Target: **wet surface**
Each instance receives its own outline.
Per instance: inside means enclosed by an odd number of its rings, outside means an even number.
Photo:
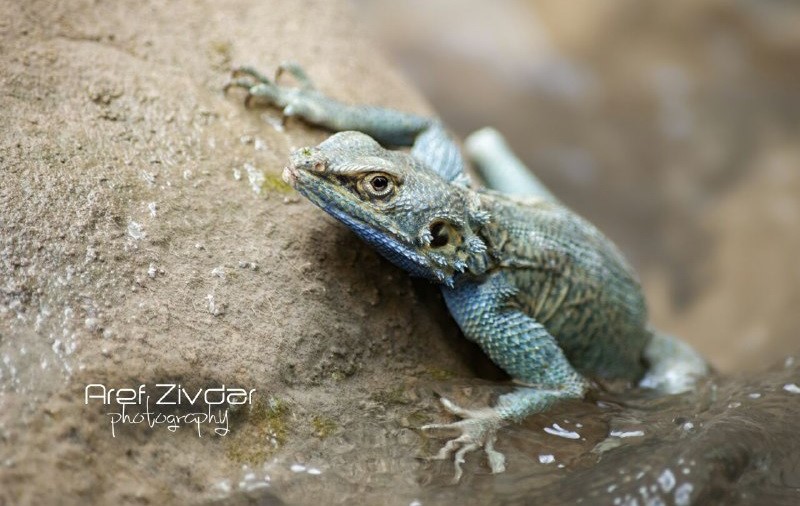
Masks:
[[[531,504],[607,504],[611,505],[658,504],[796,504],[800,499],[800,443],[795,423],[800,415],[800,366],[793,358],[787,358],[784,364],[754,378],[711,378],[698,385],[695,391],[678,396],[660,397],[639,389],[618,394],[595,392],[585,401],[563,403],[544,414],[532,416],[522,424],[502,428],[497,448],[507,456],[507,472],[492,476],[480,453],[469,454],[463,479],[454,485],[452,462],[425,462],[424,456],[436,451],[440,440],[428,439],[420,454],[404,454],[400,448],[385,446],[389,441],[358,445],[358,459],[346,452],[319,463],[319,467],[267,465],[262,469],[268,479],[257,486],[248,486],[244,480],[233,496],[243,500],[258,496],[257,489],[301,503],[318,494],[334,503],[345,504],[363,501],[386,504]],[[476,407],[502,392],[494,383],[453,381],[436,384],[435,391]],[[413,481],[400,482],[397,476],[386,476],[398,459],[409,461],[416,458],[420,462]],[[351,464],[363,459],[362,451],[371,456],[364,474],[352,471]],[[427,386],[420,389],[420,395],[433,394]],[[242,476],[255,476],[248,468]]]
[[[348,102],[370,102],[424,114],[432,110],[361,35],[380,25],[355,22],[357,12],[344,2],[68,2],[0,4],[0,176],[0,504],[487,504],[574,504],[797,504],[800,375],[789,355],[798,347],[800,180],[797,11],[790,2],[670,2],[652,10],[632,8],[632,0],[583,4],[548,1],[485,3],[479,31],[460,24],[471,13],[417,10],[411,39],[421,49],[404,63],[449,124],[461,133],[495,123],[556,193],[618,241],[640,270],[656,325],[693,343],[724,373],[686,396],[651,399],[640,392],[598,393],[502,430],[498,446],[509,457],[507,473],[490,475],[481,454],[471,454],[461,484],[451,486],[452,463],[423,461],[445,441],[418,432],[420,425],[448,419],[436,403],[436,394],[483,406],[503,391],[503,376],[459,334],[434,286],[413,281],[281,183],[280,174],[291,148],[319,143],[327,133],[281,118],[272,110],[244,110],[240,97],[220,93],[233,64],[255,64],[269,72],[280,60],[300,60],[323,91]],[[130,425],[113,437],[104,408],[84,405],[84,385],[100,382],[120,388],[174,381],[189,389],[231,385],[257,389],[257,401],[248,409],[231,409],[229,436]],[[436,35],[453,26],[461,31],[444,38],[444,53],[424,33]]]

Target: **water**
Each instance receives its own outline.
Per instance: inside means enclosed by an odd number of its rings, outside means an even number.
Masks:
[[[639,389],[621,393],[593,392],[586,400],[561,403],[548,412],[530,417],[523,424],[506,427],[501,432],[497,448],[507,456],[507,472],[492,476],[481,453],[469,454],[461,483],[452,485],[452,462],[429,462],[418,457],[434,453],[443,440],[405,436],[407,441],[372,440],[357,428],[337,455],[317,455],[314,464],[275,462],[263,466],[270,485],[264,488],[262,502],[276,505],[281,498],[290,504],[460,504],[585,504],[638,505],[741,504],[800,504],[800,440],[795,423],[800,419],[800,368],[792,361],[754,377],[717,377],[703,381],[693,392],[678,396],[656,397]],[[466,404],[483,402],[503,390],[496,384],[454,381],[421,387],[420,396],[440,392]],[[259,489],[243,489],[226,494],[226,500],[259,501]],[[418,463],[412,476],[404,472],[402,463],[413,460]],[[316,469],[314,474],[295,472],[299,467]]]

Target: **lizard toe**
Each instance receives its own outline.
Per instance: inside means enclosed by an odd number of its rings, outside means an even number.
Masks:
[[[463,475],[463,466],[466,454],[482,448],[486,454],[492,474],[505,471],[505,456],[494,448],[497,437],[497,430],[501,423],[501,419],[495,411],[489,408],[481,410],[468,410],[459,407],[447,399],[442,399],[442,403],[448,411],[464,418],[460,421],[444,424],[430,424],[420,427],[424,430],[437,430],[458,431],[460,435],[448,441],[430,460],[442,460],[453,459],[455,471],[453,482],[458,482]]]

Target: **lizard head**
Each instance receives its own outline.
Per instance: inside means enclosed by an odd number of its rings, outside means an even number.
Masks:
[[[480,207],[480,201],[472,191],[462,186],[450,183],[407,153],[385,149],[369,136],[358,132],[342,132],[332,136],[316,147],[301,148],[293,153],[283,175],[284,179],[309,200],[345,224],[389,260],[412,275],[452,286],[456,274],[468,271],[478,275],[486,270],[488,261],[485,242],[474,232],[490,218]]]

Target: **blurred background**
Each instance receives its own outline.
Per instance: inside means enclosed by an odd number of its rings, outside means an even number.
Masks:
[[[410,0],[353,0],[366,28],[448,124],[461,136],[485,125],[493,125],[506,136],[514,150],[564,202],[596,224],[620,246],[641,275],[655,325],[693,343],[723,372],[761,370],[800,348],[800,27],[800,3],[787,0],[675,0],[668,2],[633,0]]]

